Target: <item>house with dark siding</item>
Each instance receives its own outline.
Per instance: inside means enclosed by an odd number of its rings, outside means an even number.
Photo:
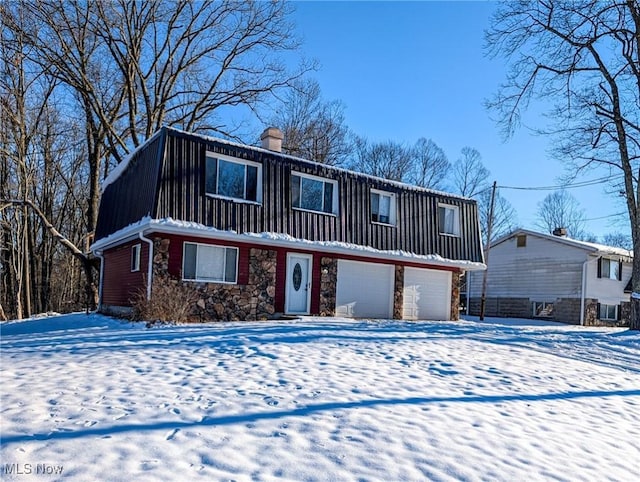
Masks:
[[[260,148],[163,127],[111,173],[104,183],[92,252],[101,260],[100,281],[100,311],[108,313],[130,312],[133,297],[143,289],[149,297],[159,279],[189,287],[198,298],[193,308],[194,318],[204,320],[255,320],[287,315],[320,315],[365,318],[458,319],[460,276],[467,271],[484,269],[476,201],[333,167],[281,153],[282,133],[273,127],[264,131]]]

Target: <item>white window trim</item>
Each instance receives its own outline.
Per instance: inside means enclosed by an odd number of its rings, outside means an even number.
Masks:
[[[205,196],[213,198],[227,200],[239,203],[262,205],[263,194],[262,169],[262,164],[257,162],[237,158],[209,151],[206,151],[205,162],[206,164],[206,158],[213,158],[238,164],[253,166],[257,168],[257,176],[256,197],[255,201],[242,198],[238,198],[207,192],[205,186]],[[218,171],[216,174],[216,181],[219,177],[219,163],[217,163],[216,167]],[[245,193],[246,191],[246,169],[245,171]],[[206,165],[205,167],[205,177],[206,175]]]
[[[330,183],[333,185],[332,208],[334,208],[331,212],[319,211],[304,208],[300,207],[291,206],[293,210],[308,212],[330,216],[338,216],[339,211],[338,202],[338,181],[336,180],[325,178],[320,176],[316,176],[296,171],[291,171],[291,176],[296,176],[313,180],[325,183]],[[301,191],[302,189],[302,182],[301,184]],[[302,196],[302,191],[300,195]]]
[[[141,250],[141,243],[138,243],[131,246],[131,262],[130,266],[131,272],[140,272]]]
[[[390,211],[389,216],[390,220],[388,224],[380,221],[375,221],[371,220],[371,224],[377,224],[385,226],[397,226],[397,213],[396,194],[386,191],[378,190],[380,189],[370,188],[370,194],[377,194],[381,196],[385,196],[390,198]],[[368,201],[371,202],[371,200]]]
[[[612,277],[611,274],[612,268],[617,265],[619,270],[619,260],[605,257],[602,257],[600,262],[601,264],[601,275],[600,279],[603,279],[616,281],[620,281],[617,276]],[[609,264],[609,271],[605,277],[604,266],[606,260]]]
[[[620,307],[620,305],[616,304],[600,303],[600,307],[602,311],[602,306],[606,306],[608,307],[613,306],[615,309],[614,314],[614,318],[602,317],[601,316],[601,312],[598,313],[598,318],[599,320],[610,321],[618,321],[618,314]]]
[[[442,231],[442,227],[439,222],[439,212],[437,213],[438,233],[443,236],[459,237],[461,236],[460,217],[460,206],[444,203],[438,203],[438,212],[440,207],[452,209],[454,212],[454,233],[449,233]]]
[[[532,304],[532,316],[535,318],[547,318],[547,316],[543,316],[539,315],[536,314],[536,310],[537,306],[542,305],[542,310],[547,310],[548,306],[552,306],[555,311],[555,304],[554,302],[544,301],[533,301]]]
[[[232,246],[218,245],[212,244],[187,241],[183,242],[182,265],[182,280],[188,282],[211,283],[220,284],[237,285],[238,283],[239,248]],[[232,249],[236,250],[235,275],[235,281],[231,282],[222,280],[198,279],[190,279],[184,277],[184,267],[186,246],[187,244],[196,245],[197,247],[201,246],[228,249]],[[197,256],[198,250],[196,250],[196,264],[197,262]],[[225,264],[226,262],[226,254],[225,256]],[[226,263],[225,267],[224,272],[226,269]]]

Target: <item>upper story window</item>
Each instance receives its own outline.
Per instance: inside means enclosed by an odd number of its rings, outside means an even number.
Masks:
[[[395,225],[396,221],[396,216],[395,195],[391,193],[376,190],[372,189],[370,194],[371,206],[372,222]]]
[[[139,243],[132,246],[131,255],[131,272],[136,272],[140,270],[141,247],[141,243]]]
[[[219,246],[185,242],[183,256],[183,279],[191,281],[213,282],[226,283],[237,283],[237,275],[238,249],[234,247]]]
[[[262,198],[262,168],[261,164],[243,160],[228,157],[208,152],[206,158],[206,173],[205,192],[208,194],[242,200],[257,202],[261,202]]]
[[[526,247],[527,238],[526,235],[522,234],[523,235],[517,235],[516,241],[516,245],[518,248],[522,247]]]
[[[439,233],[444,234],[458,236],[460,235],[460,222],[459,207],[445,204],[438,204],[438,217]]]
[[[312,211],[331,214],[338,214],[338,196],[337,181],[322,178],[300,173],[292,173],[291,178],[291,191],[292,207]]]
[[[621,280],[621,271],[622,265],[621,261],[605,258],[598,258],[598,278],[605,278],[617,280]]]

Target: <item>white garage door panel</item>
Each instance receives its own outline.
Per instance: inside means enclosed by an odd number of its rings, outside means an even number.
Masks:
[[[447,271],[413,268],[405,268],[404,275],[403,310],[403,318],[411,320],[448,320],[450,316],[451,296],[451,283],[452,277],[451,272]]]
[[[364,318],[388,318],[392,317],[394,273],[394,266],[381,264],[339,260],[338,265],[336,296],[336,316]]]

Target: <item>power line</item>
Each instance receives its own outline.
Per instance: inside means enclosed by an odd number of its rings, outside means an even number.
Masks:
[[[604,216],[586,219],[583,220],[585,221],[592,221],[610,218],[623,215],[627,213],[625,212],[619,212],[621,213],[617,213]]]
[[[600,184],[611,181],[612,179],[610,176],[589,180],[573,183],[564,184],[552,186],[538,186],[534,187],[514,186],[504,186],[500,185],[497,187],[501,189],[524,190],[536,191],[543,190],[549,190],[568,189],[584,187]]]

